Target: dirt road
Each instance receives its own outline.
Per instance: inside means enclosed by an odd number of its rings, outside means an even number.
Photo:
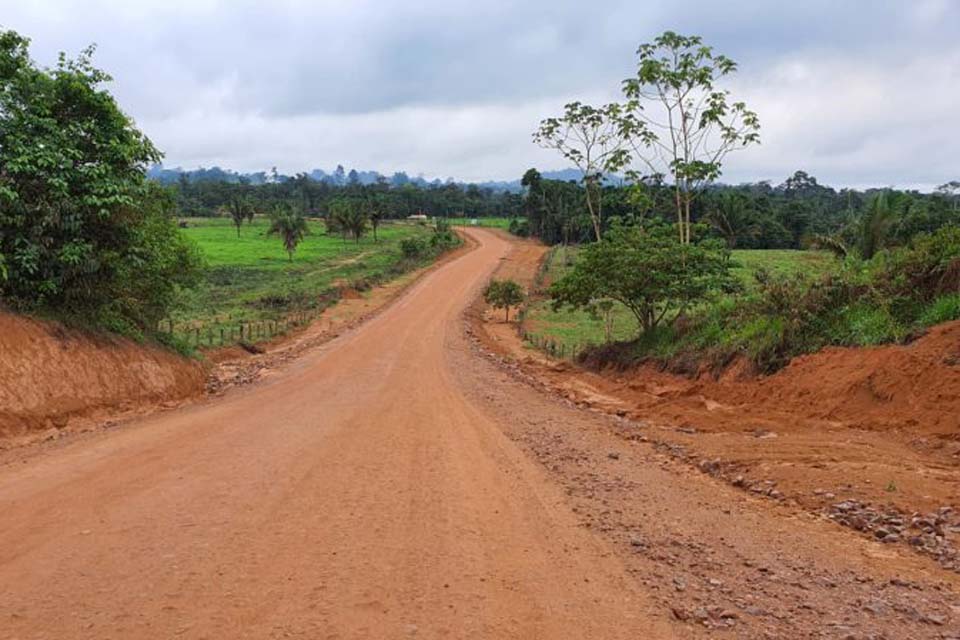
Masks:
[[[463,312],[511,245],[485,231],[473,231],[479,247],[432,272],[376,318],[302,357],[257,385],[234,389],[221,398],[130,424],[123,428],[27,455],[0,468],[0,638],[686,638],[717,634],[739,638],[960,638],[958,579],[926,560],[850,534],[837,526],[770,505],[682,465],[633,438],[628,424],[563,405],[486,361],[464,333]]]
[[[464,398],[449,364],[448,351],[464,347],[459,316],[509,245],[480,231],[481,246],[431,274],[377,318],[307,356],[261,385],[240,389],[219,400],[145,420],[98,439],[82,441],[0,471],[0,638],[403,638],[586,638],[671,637],[619,562],[576,521],[558,488],[544,479],[541,469],[507,439],[494,420]]]

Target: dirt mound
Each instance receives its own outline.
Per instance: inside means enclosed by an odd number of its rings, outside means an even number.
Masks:
[[[697,391],[729,404],[746,404],[818,419],[841,422],[851,427],[873,430],[908,429],[914,433],[960,437],[960,321],[937,326],[912,344],[869,348],[833,348],[795,359],[783,370],[771,376],[751,381],[725,382],[704,385]]]
[[[23,435],[36,430],[66,427],[68,423],[107,412],[115,413],[124,410],[180,400],[202,394],[206,372],[200,364],[158,348],[142,346],[127,340],[70,329],[58,324],[0,312],[0,436],[7,437]]]

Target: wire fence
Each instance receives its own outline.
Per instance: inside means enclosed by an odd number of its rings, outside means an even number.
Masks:
[[[521,325],[518,329],[521,339],[548,356],[552,358],[562,360],[567,359],[575,361],[586,351],[595,346],[594,344],[586,342],[582,343],[567,343],[548,336],[529,332]]]
[[[314,308],[286,313],[279,318],[254,320],[242,319],[233,319],[228,315],[213,322],[202,323],[195,321],[188,321],[177,323],[171,319],[161,321],[157,327],[158,331],[180,338],[185,344],[196,348],[205,347],[217,347],[243,343],[250,344],[270,339],[311,323],[330,305],[326,304]]]
[[[563,252],[565,257],[566,246],[554,245],[545,255],[534,276],[530,293],[524,303],[517,312],[518,323],[517,327],[518,333],[522,340],[552,358],[576,360],[582,353],[597,345],[587,342],[578,342],[570,343],[529,331],[526,326],[526,322],[531,303],[540,301],[545,296],[545,285],[547,281],[547,276],[559,254]]]

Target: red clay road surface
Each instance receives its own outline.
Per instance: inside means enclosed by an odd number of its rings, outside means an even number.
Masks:
[[[591,638],[666,638],[672,633],[604,542],[580,526],[558,485],[505,435],[501,423],[466,393],[453,368],[466,351],[461,314],[509,248],[508,242],[482,231],[473,231],[479,247],[431,273],[378,317],[307,355],[259,385],[234,390],[221,399],[149,418],[0,468],[0,638]]]

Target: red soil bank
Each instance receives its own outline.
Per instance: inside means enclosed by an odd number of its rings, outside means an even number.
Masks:
[[[177,401],[202,394],[205,377],[204,369],[200,364],[159,348],[140,345],[128,340],[69,329],[58,324],[0,312],[0,437],[16,436],[40,429],[63,428],[70,422],[106,412],[114,412],[165,402]]]

